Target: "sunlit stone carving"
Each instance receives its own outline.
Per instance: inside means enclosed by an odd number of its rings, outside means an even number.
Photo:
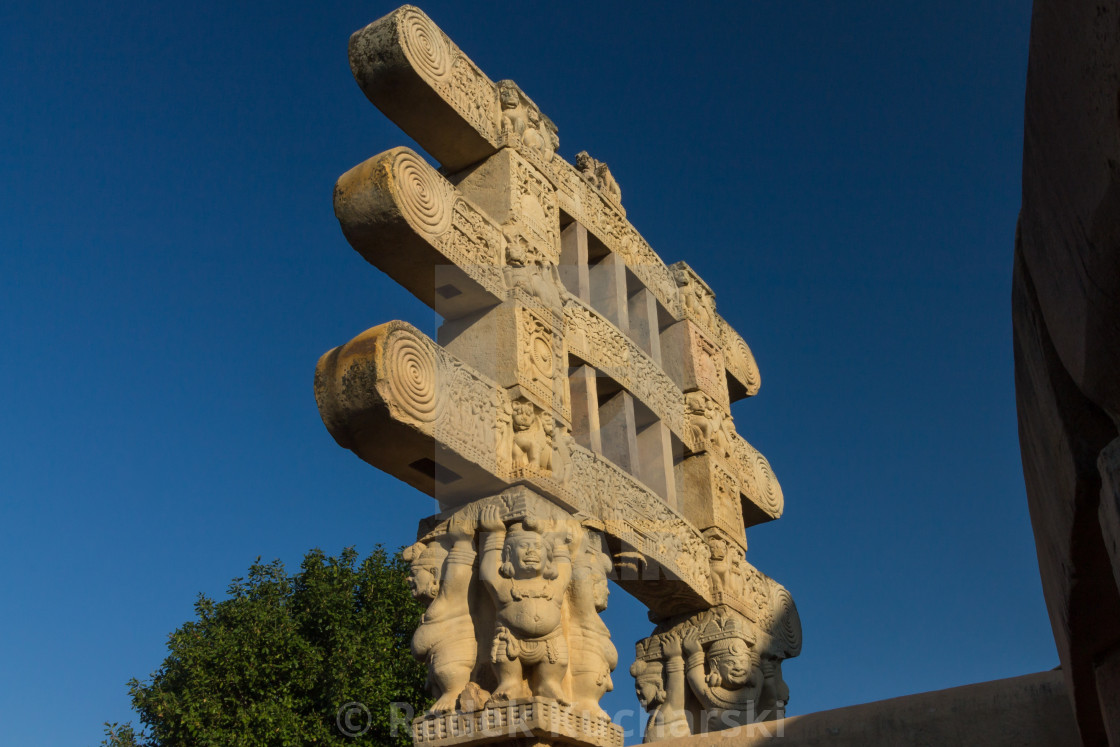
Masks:
[[[782,662],[800,652],[801,625],[789,593],[747,562],[746,528],[781,516],[784,496],[768,462],[735,428],[730,404],[758,392],[760,377],[750,348],[716,311],[715,292],[684,262],[667,266],[627,220],[618,183],[607,165],[582,150],[571,164],[558,154],[557,127],[512,79],[493,82],[419,9],[406,5],[351,36],[350,65],[365,95],[442,166],[438,170],[410,148],[393,148],[349,170],[335,185],[335,211],[347,241],[361,254],[443,317],[435,340],[405,322],[382,323],[323,355],[316,370],[315,393],[323,421],[338,444],[436,499],[442,512],[421,522],[416,543],[405,551],[413,593],[427,608],[412,641],[413,654],[427,663],[434,705],[412,725],[415,743],[436,746],[533,740],[534,744],[622,745],[622,731],[599,705],[619,660],[615,644],[600,615],[608,603],[608,578],[646,604],[657,629],[638,645],[634,674],[640,701],[650,712],[647,742],[780,715],[790,695],[781,675]]]

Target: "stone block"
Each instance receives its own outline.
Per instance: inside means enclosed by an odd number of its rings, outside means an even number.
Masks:
[[[514,241],[524,241],[529,257],[551,264],[559,263],[560,256],[560,219],[555,188],[543,174],[512,148],[505,148],[489,158],[449,177],[462,193],[489,216]]]
[[[525,397],[544,410],[549,410],[566,424],[572,424],[567,380],[567,353],[562,333],[563,321],[527,296],[515,293],[511,299],[480,313],[445,323],[438,332],[437,341],[450,352],[505,388],[517,387],[514,397]]]
[[[728,537],[745,549],[746,545],[739,480],[727,467],[725,463],[708,454],[697,454],[684,459],[676,465],[677,492],[681,513],[702,532],[717,527],[725,532]]]
[[[725,412],[729,412],[730,402],[726,376],[726,368],[722,352],[711,335],[690,319],[685,319],[670,326],[661,333],[661,349],[664,368],[679,389],[685,392],[700,390],[721,405]]]

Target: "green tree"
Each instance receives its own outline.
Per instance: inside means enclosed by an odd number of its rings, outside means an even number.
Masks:
[[[423,611],[406,586],[408,564],[379,547],[358,565],[354,548],[345,549],[339,557],[327,557],[319,549],[307,553],[297,574],[289,577],[280,561],[252,564],[246,578],[236,578],[228,588],[229,598],[218,602],[201,595],[195,605],[196,616],[169,636],[169,655],[148,681],[132,680],[129,685],[133,706],[145,728],[141,734],[128,725],[106,724],[104,745],[111,747],[277,747],[313,745],[410,745],[407,710],[391,708],[392,703],[408,703],[418,714],[431,703],[424,689],[425,668],[411,657],[409,641]]]

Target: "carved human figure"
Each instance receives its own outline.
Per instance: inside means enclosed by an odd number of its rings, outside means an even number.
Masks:
[[[414,597],[427,603],[427,608],[412,639],[412,654],[428,664],[428,687],[437,700],[430,709],[433,714],[454,711],[460,694],[470,681],[477,655],[475,632],[468,601],[468,592],[476,554],[472,544],[473,534],[471,523],[462,517],[453,516],[449,521],[446,534],[425,544],[419,543],[405,550],[404,558],[412,563],[409,582]]]
[[[495,427],[495,448],[500,460],[511,460],[513,452],[513,435],[514,431],[513,420],[513,405],[503,393],[496,394],[497,402],[497,419]]]
[[[520,92],[514,82],[510,80],[501,80],[498,84],[501,113],[501,133],[506,136],[520,138],[526,129],[527,121],[525,109],[522,105]]]
[[[573,702],[577,710],[589,713],[601,719],[610,720],[609,716],[599,705],[599,701],[605,692],[613,690],[611,674],[618,662],[617,650],[611,641],[609,630],[598,614],[607,608],[609,591],[607,578],[612,569],[611,557],[603,551],[603,537],[593,530],[582,530],[582,541],[572,560],[572,579],[568,591],[571,658],[571,686]]]
[[[562,627],[562,606],[572,574],[569,552],[570,536],[562,535],[559,543],[541,533],[537,521],[528,518],[514,524],[507,530],[498,506],[488,506],[481,511],[480,519],[481,529],[486,533],[480,561],[480,578],[492,597],[496,615],[496,630],[493,638],[490,658],[499,682],[489,702],[498,703],[531,695],[553,699],[565,705],[571,704],[562,684],[569,662],[569,649]]]
[[[700,631],[698,626],[691,625],[685,629],[682,642],[687,659],[686,676],[691,689],[709,716],[706,730],[719,730],[735,724],[749,723],[755,716],[763,679],[758,655],[753,649],[753,642],[748,640],[742,632],[729,634],[712,642],[705,653],[699,639]]]
[[[570,429],[558,421],[553,429],[551,466],[554,480],[561,485],[565,485],[571,480],[574,467],[574,462],[572,456],[572,446],[573,440]]]
[[[702,324],[710,328],[714,326],[714,310],[711,299],[698,282],[694,280],[690,273],[683,268],[678,268],[674,273],[674,277],[683,306],[686,313],[696,319]]]
[[[636,694],[643,708],[649,713],[643,741],[647,743],[691,735],[688,717],[685,709],[686,689],[683,658],[680,638],[675,633],[671,632],[658,637],[652,644],[661,646],[661,660],[636,660],[630,670],[635,679]]]
[[[693,391],[685,394],[685,403],[691,429],[695,439],[706,445],[710,440],[712,435],[712,424],[708,416],[707,396],[701,391]]]

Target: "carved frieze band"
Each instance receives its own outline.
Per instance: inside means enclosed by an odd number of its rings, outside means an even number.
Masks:
[[[577,356],[626,388],[661,419],[679,439],[686,439],[681,393],[666,372],[659,366],[635,343],[604,317],[575,297],[567,296],[564,307],[565,333],[570,353]]]

